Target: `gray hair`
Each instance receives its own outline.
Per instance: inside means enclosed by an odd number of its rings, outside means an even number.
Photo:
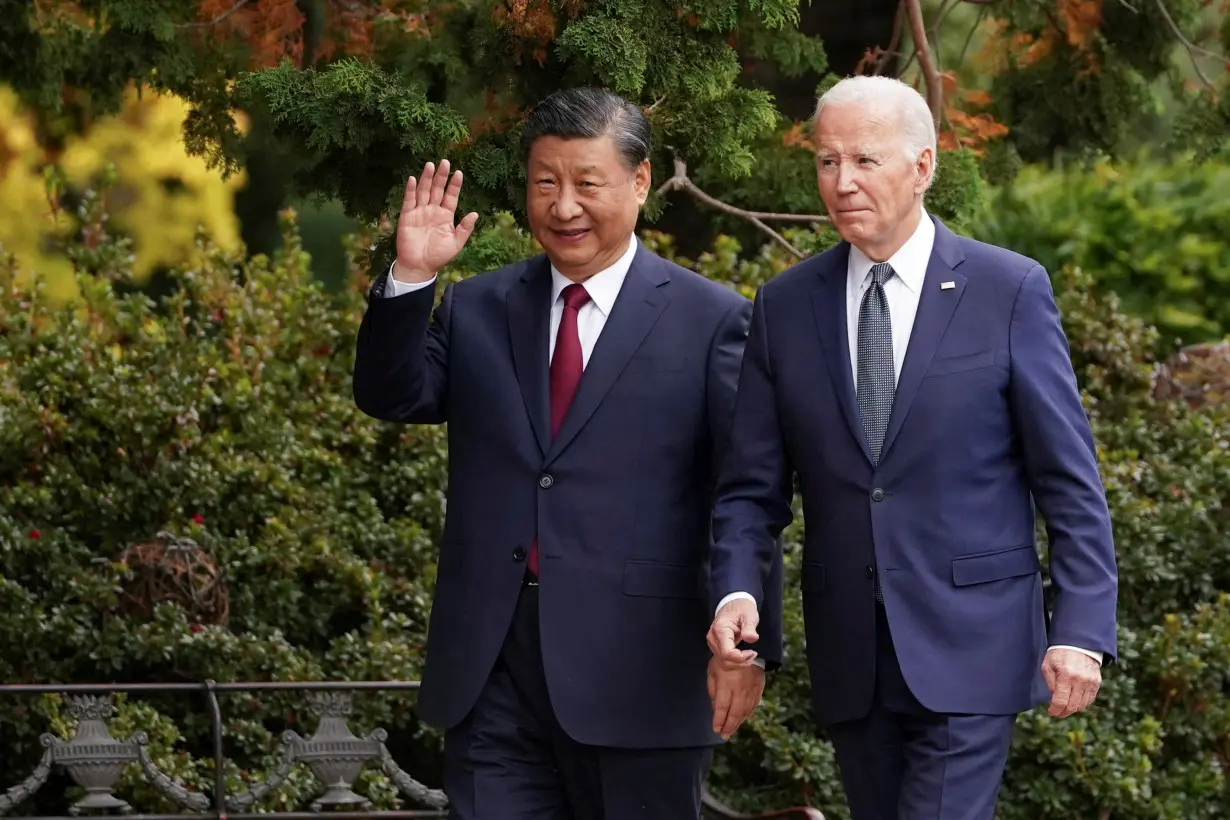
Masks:
[[[528,116],[522,130],[521,145],[523,160],[528,159],[530,150],[535,141],[541,137],[552,136],[564,139],[592,139],[607,136],[611,137],[629,169],[634,169],[651,156],[651,126],[640,108],[627,100],[604,89],[581,87],[556,91],[539,103]]]
[[[844,78],[835,84],[818,99],[812,122],[814,126],[825,106],[855,103],[869,103],[881,105],[895,111],[910,161],[916,161],[924,149],[929,148],[936,155],[937,138],[935,124],[926,99],[915,89],[896,78],[876,75],[857,75]]]

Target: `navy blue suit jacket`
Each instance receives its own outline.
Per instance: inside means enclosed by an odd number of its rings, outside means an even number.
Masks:
[[[874,690],[875,614],[873,575],[880,574],[885,609],[905,680],[924,707],[945,713],[1006,714],[1028,710],[1050,698],[1039,668],[1048,644],[1068,644],[1112,655],[1116,649],[1117,579],[1110,521],[1092,439],[1046,270],[1017,253],[957,236],[936,221],[936,235],[878,467],[871,461],[857,405],[847,337],[846,288],[849,244],[843,243],[776,276],[757,293],[736,403],[734,438],[715,513],[714,597],[745,589],[764,602],[781,593],[765,583],[777,533],[791,520],[790,502],[797,477],[805,526],[801,585],[815,713],[823,723],[859,718],[870,708]],[[1034,502],[1046,520],[1054,601],[1048,623],[1035,538]]]
[[[433,317],[434,287],[390,298],[371,297],[360,330],[354,376],[354,399],[364,412],[379,419],[419,424],[448,423],[449,454],[448,502],[419,703],[421,717],[445,728],[462,720],[476,701],[505,638],[522,585],[526,553],[536,533],[540,538],[539,598],[542,651],[551,702],[563,729],[581,743],[621,747],[695,746],[716,743],[707,691],[707,629],[714,615],[708,599],[712,504],[718,465],[727,441],[752,302],[741,295],[639,248],[597,342],[558,436],[551,439],[548,408],[550,267],[543,255],[447,286]]]

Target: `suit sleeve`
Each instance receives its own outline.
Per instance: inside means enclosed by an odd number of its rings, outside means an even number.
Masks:
[[[740,368],[745,349],[752,306],[750,301],[740,298],[738,302],[728,310],[720,322],[711,345],[708,362],[707,387],[708,418],[711,440],[712,467],[715,477],[726,456],[730,443],[732,419],[740,374]]]
[[[1116,653],[1117,571],[1110,516],[1100,475],[1092,432],[1080,398],[1070,354],[1047,272],[1036,264],[1024,278],[1014,304],[1010,330],[1011,377],[1009,395],[1014,422],[1022,446],[1025,469],[1033,497],[1046,522],[1049,544],[1049,571],[1055,593],[1049,636],[1051,645],[1066,645],[1104,653],[1108,659]]]
[[[374,282],[359,330],[353,378],[353,393],[356,404],[365,414],[384,421],[424,424],[444,423],[447,419],[448,349],[454,286],[446,285],[439,307],[432,311],[436,290],[435,284],[395,296],[385,295],[387,274]]]
[[[782,581],[780,532],[791,522],[792,474],[778,420],[762,289],[754,302],[746,347],[741,365],[728,450],[719,474],[714,513],[714,545],[711,564],[711,595],[714,606],[729,593],[746,592],[754,598],[760,615],[761,642],[754,648],[768,659],[780,658]]]

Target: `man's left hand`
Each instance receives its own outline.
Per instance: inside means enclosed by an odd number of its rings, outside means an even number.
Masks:
[[[758,665],[730,667],[722,663],[717,657],[712,657],[708,666],[708,691],[714,709],[713,730],[727,740],[760,703],[765,684],[765,671]]]
[[[1096,660],[1086,654],[1066,648],[1057,648],[1047,651],[1042,668],[1046,682],[1052,694],[1052,700],[1048,712],[1052,717],[1063,719],[1083,710],[1093,702],[1101,685],[1101,669]]]

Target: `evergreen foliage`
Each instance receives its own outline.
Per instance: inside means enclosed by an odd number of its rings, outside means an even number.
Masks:
[[[721,180],[746,177],[756,163],[753,141],[772,131],[779,121],[769,94],[740,83],[740,55],[731,42],[746,29],[758,52],[771,53],[789,70],[824,69],[822,44],[797,33],[797,4],[789,0],[730,0],[683,5],[662,0],[607,0],[582,4],[570,2],[513,4],[519,13],[500,3],[479,4],[470,10],[468,38],[444,46],[471,47],[471,71],[482,77],[492,103],[459,119],[462,105],[428,104],[417,77],[342,62],[317,72],[300,72],[288,64],[242,76],[240,86],[249,99],[267,107],[276,120],[276,133],[292,145],[308,145],[312,160],[297,178],[301,192],[323,191],[338,196],[354,216],[376,218],[385,204],[399,203],[404,180],[426,162],[446,155],[468,174],[465,208],[487,213],[503,209],[519,213],[523,208],[521,161],[516,131],[518,116],[557,87],[590,83],[607,87],[649,108],[658,150],[653,159],[659,174],[669,172],[674,154]],[[410,121],[380,115],[380,108],[415,100]],[[451,78],[433,95],[440,99],[459,99],[450,90]],[[339,105],[335,89],[342,89],[350,103]],[[319,134],[347,134],[345,139],[318,139]],[[356,105],[365,112],[356,123],[351,115]],[[784,32],[771,49],[765,43]]]
[[[998,147],[1030,163],[1050,161],[1057,151],[1075,156],[1136,151],[1152,135],[1165,130],[1162,95],[1172,93],[1179,111],[1189,110],[1190,125],[1172,134],[1172,147],[1177,150],[1204,144],[1224,145],[1227,131],[1200,115],[1218,107],[1208,89],[1188,90],[1180,83],[1177,58],[1181,33],[1194,31],[1211,3],[1206,0],[1171,0],[1131,3],[1108,0],[1066,0],[1058,3],[1025,2],[997,4],[992,11],[996,34],[985,42],[983,66],[990,76],[988,109],[999,122],[1010,124],[1010,133]],[[1225,67],[1217,67],[1222,87],[1227,86]]]

